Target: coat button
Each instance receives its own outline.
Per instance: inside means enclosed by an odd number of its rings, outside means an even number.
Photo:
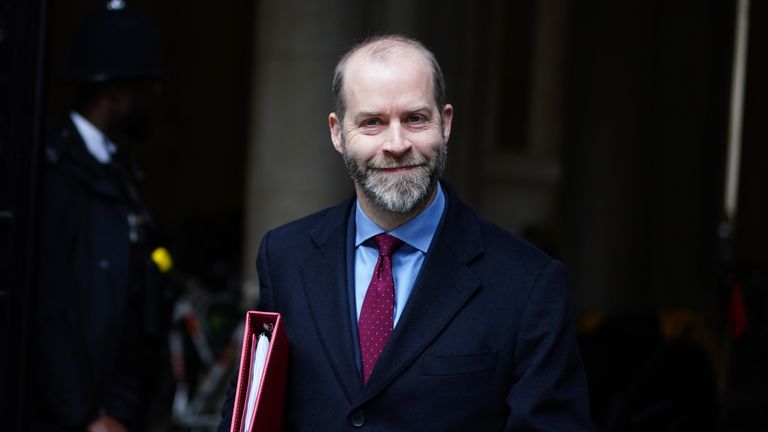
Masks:
[[[366,422],[365,412],[362,410],[356,410],[349,414],[348,419],[351,425],[357,428],[364,426]]]
[[[99,267],[104,270],[108,269],[110,266],[110,262],[106,258],[102,258],[99,262]]]

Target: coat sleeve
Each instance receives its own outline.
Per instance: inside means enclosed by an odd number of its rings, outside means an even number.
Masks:
[[[35,337],[34,341],[36,368],[36,397],[49,421],[70,428],[82,427],[98,415],[97,395],[93,393],[91,378],[86,369],[88,361],[80,330],[80,296],[78,278],[84,276],[78,273],[74,258],[76,249],[80,247],[76,209],[80,207],[78,202],[73,202],[72,186],[67,179],[50,172],[45,175],[39,236],[40,240],[37,288],[37,309],[35,317]]]
[[[587,385],[572,323],[570,292],[564,268],[557,261],[550,261],[542,270],[531,288],[521,320],[520,330],[515,349],[514,383],[508,394],[506,401],[510,411],[506,431],[524,430],[549,431],[553,430],[586,431],[591,429]]]
[[[264,311],[273,311],[271,284],[269,273],[269,259],[268,254],[270,233],[268,232],[263,238],[261,242],[257,259],[257,270],[259,281],[259,302],[255,310]],[[225,401],[222,407],[221,414],[221,420],[218,427],[218,432],[228,432],[231,426],[234,403],[237,381],[237,371],[230,383]]]
[[[130,430],[142,428],[143,414],[147,403],[145,399],[149,397],[148,389],[151,384],[147,381],[157,367],[158,362],[163,360],[155,353],[165,347],[155,345],[152,340],[146,338],[142,328],[139,310],[143,306],[135,297],[135,293],[125,300],[124,323],[122,327],[121,344],[119,348],[114,375],[108,393],[104,395],[101,408],[108,414],[116,419]]]

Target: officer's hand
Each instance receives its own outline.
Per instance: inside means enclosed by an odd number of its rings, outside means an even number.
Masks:
[[[88,425],[87,432],[127,432],[126,428],[114,418],[108,415],[103,415],[98,418]]]

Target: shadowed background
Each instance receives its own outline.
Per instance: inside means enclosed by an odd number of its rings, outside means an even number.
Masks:
[[[144,198],[157,217],[179,272],[200,280],[207,290],[242,294],[241,305],[253,304],[258,292],[254,264],[259,238],[268,229],[332,204],[352,193],[352,186],[330,141],[327,127],[333,66],[346,49],[367,35],[396,32],[419,38],[435,53],[443,69],[455,117],[445,178],[482,216],[521,235],[565,263],[570,273],[597,430],[749,430],[766,425],[765,371],[759,366],[766,347],[766,277],[768,229],[766,134],[766,57],[767,33],[759,24],[768,20],[768,5],[753,1],[750,8],[737,214],[729,220],[723,211],[737,2],[722,0],[640,1],[574,0],[366,2],[348,0],[189,2],[136,0],[126,2],[148,15],[158,29],[166,72],[162,92],[154,108],[151,140],[139,149]],[[56,79],[67,59],[72,33],[84,11],[103,2],[82,0],[68,2],[3,0],[0,11],[1,127],[2,313],[0,370],[5,430],[15,430],[30,407],[24,407],[26,335],[34,270],[35,206],[41,131],[54,126],[69,105],[73,90]]]

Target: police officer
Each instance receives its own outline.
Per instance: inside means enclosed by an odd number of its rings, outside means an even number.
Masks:
[[[76,100],[63,125],[47,140],[42,185],[38,305],[34,346],[36,365],[33,374],[35,381],[32,429],[51,431],[119,431],[141,429],[149,367],[152,361],[151,347],[158,341],[159,327],[151,323],[158,318],[147,314],[152,309],[157,269],[150,259],[152,226],[149,214],[136,191],[133,172],[123,143],[140,141],[146,137],[149,123],[147,105],[161,73],[153,31],[145,17],[126,7],[122,1],[112,0],[107,6],[86,16],[74,40],[70,63],[64,76],[76,85]]]

